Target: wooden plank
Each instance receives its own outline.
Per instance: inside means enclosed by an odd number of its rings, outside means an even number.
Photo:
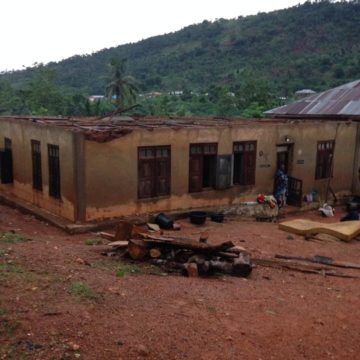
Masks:
[[[103,238],[107,239],[108,240],[113,240],[115,237],[115,235],[110,233],[104,232],[100,232],[99,235]]]
[[[252,262],[260,266],[276,268],[280,269],[282,268],[290,270],[297,271],[305,273],[311,273],[330,276],[346,278],[360,278],[357,276],[349,275],[337,272],[326,265],[306,264],[300,262],[288,260],[276,259],[272,259],[252,258]]]
[[[112,247],[125,248],[128,246],[128,241],[124,241],[120,240],[119,241],[115,241],[108,244],[107,245]]]
[[[337,261],[331,258],[320,256],[308,257],[296,256],[280,255],[276,254],[274,258],[289,260],[298,260],[307,262],[323,264],[331,266],[344,268],[353,269],[360,269],[360,264],[357,264],[349,262],[341,261]]]

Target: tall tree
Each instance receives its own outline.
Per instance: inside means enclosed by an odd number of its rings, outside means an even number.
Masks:
[[[126,59],[121,59],[113,58],[110,62],[110,66],[111,74],[110,81],[106,88],[106,95],[115,100],[116,104],[119,109],[123,109],[134,104],[136,100],[138,89],[135,78],[126,74]]]

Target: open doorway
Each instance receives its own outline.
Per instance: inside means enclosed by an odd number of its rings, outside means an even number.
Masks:
[[[285,172],[287,175],[291,175],[292,168],[293,148],[293,144],[283,144],[281,145],[277,145],[277,169],[283,168]]]

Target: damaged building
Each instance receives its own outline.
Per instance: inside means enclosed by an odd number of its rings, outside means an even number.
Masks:
[[[119,117],[96,119],[13,117],[0,117],[0,156],[1,174],[0,195],[4,200],[33,209],[41,209],[49,214],[74,223],[85,223],[129,215],[201,208],[216,208],[235,207],[246,201],[253,201],[259,193],[272,193],[274,175],[278,166],[282,163],[290,176],[289,203],[301,207],[303,195],[316,190],[323,199],[331,180],[331,190],[341,197],[358,191],[359,136],[357,119],[359,115],[341,113],[336,116],[332,113],[319,115],[288,114],[285,108],[267,113],[273,118],[258,120],[211,118],[181,118]]]

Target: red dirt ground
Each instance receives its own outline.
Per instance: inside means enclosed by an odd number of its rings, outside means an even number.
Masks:
[[[31,237],[31,241],[13,243],[18,237],[0,239],[0,359],[143,359],[272,359],[360,359],[360,279],[337,278],[261,267],[257,267],[249,279],[232,277],[210,278],[189,278],[173,275],[165,275],[148,265],[125,263],[114,258],[100,255],[107,245],[85,245],[85,240],[96,238],[94,234],[70,236],[55,228],[10,208],[0,206],[0,231],[4,233],[11,231]],[[277,253],[292,255],[322,255],[345,261],[360,262],[360,242],[307,241],[302,237],[288,234],[277,229],[277,224],[238,220],[233,219],[220,224],[210,222],[200,228],[183,221],[180,234],[197,238],[201,230],[208,230],[211,235],[209,241],[233,240],[237,244],[248,248],[255,257],[272,256]],[[71,290],[75,282],[83,282],[89,291],[76,296]],[[297,216],[323,220],[315,211]],[[124,277],[115,276],[118,271],[126,272]],[[337,221],[340,213],[334,218],[325,221]],[[353,274],[360,275],[360,271],[353,270]]]

